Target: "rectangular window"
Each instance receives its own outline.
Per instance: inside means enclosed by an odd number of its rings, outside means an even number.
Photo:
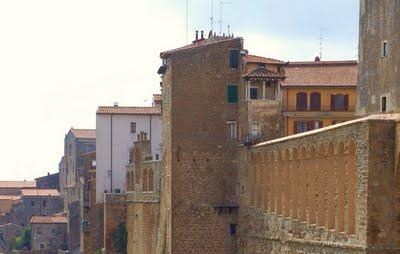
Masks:
[[[136,122],[131,122],[130,125],[130,132],[132,133],[136,133]]]
[[[382,44],[382,57],[387,57],[388,55],[388,43],[387,41],[383,41]]]
[[[387,99],[385,95],[381,100],[382,100],[381,109],[382,112],[386,112],[387,110]]]
[[[236,140],[237,136],[237,125],[236,121],[229,121],[228,123],[227,121],[228,127],[228,138],[232,140]]]
[[[228,103],[237,103],[238,99],[238,87],[235,85],[229,85],[227,89],[227,99]]]
[[[253,100],[254,100],[258,99],[258,88],[254,87],[251,87],[250,90],[250,99]]]
[[[40,244],[40,249],[45,249],[45,244],[43,243]]]
[[[266,67],[267,66],[263,63],[260,63],[259,66],[260,69],[265,69]]]
[[[256,136],[259,135],[260,135],[261,131],[261,127],[259,122],[253,122],[252,127],[252,135]]]
[[[239,50],[235,49],[231,50],[230,51],[230,68],[233,69],[237,69],[239,65]]]
[[[47,202],[46,201],[42,201],[42,206],[45,207],[47,206]]]
[[[31,201],[31,206],[34,206],[35,204],[35,202],[33,201]]]
[[[237,233],[237,224],[230,224],[230,232],[231,236],[235,236]]]
[[[307,127],[307,121],[297,121],[296,124],[296,129],[295,127],[296,133],[301,133],[306,132],[308,128]]]

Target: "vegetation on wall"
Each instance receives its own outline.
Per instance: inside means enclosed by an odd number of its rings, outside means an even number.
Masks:
[[[21,236],[17,237],[12,240],[11,241],[10,245],[12,250],[17,250],[30,249],[30,247],[31,241],[30,243],[31,228],[28,226],[26,226],[23,231]]]
[[[122,222],[118,225],[118,229],[112,235],[112,249],[121,254],[127,254],[127,233],[126,226],[125,222]]]

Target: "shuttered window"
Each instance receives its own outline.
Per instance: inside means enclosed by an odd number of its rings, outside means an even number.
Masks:
[[[235,85],[229,85],[227,88],[227,99],[228,103],[237,103],[238,99],[238,87]]]
[[[239,64],[239,50],[235,49],[231,50],[230,51],[230,68],[233,69],[237,69]]]
[[[297,93],[296,98],[296,105],[297,111],[307,111],[308,104],[307,101],[307,94],[303,92],[299,92],[301,93]]]

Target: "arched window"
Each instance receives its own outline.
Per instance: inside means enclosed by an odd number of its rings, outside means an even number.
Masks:
[[[307,93],[302,92],[298,92],[296,96],[296,110],[299,111],[307,111],[308,104],[307,101]]]
[[[348,109],[348,95],[338,94],[336,95],[331,95],[331,111],[347,111]]]
[[[321,94],[317,92],[313,92],[312,94],[311,92],[310,103],[310,107],[311,111],[321,111]]]

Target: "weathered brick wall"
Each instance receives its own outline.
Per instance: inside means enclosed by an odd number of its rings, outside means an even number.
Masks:
[[[164,144],[163,177],[165,176],[165,191],[162,189],[162,218],[161,225],[166,228],[165,241],[167,245],[164,253],[234,253],[236,239],[230,235],[230,224],[234,224],[235,219],[235,213],[221,215],[213,208],[213,204],[220,203],[234,203],[236,199],[236,170],[237,164],[233,161],[236,141],[230,142],[228,138],[227,121],[238,121],[238,104],[228,104],[227,99],[227,86],[231,84],[240,84],[241,68],[233,70],[229,69],[229,49],[235,49],[242,50],[242,39],[238,38],[210,44],[174,53],[168,59],[169,63],[167,72],[163,78],[163,140]]]
[[[111,193],[109,194],[105,194],[104,211],[104,243],[105,253],[110,254],[119,252],[115,249],[119,247],[115,245],[115,235],[118,230],[119,225],[121,222],[125,222],[126,214],[126,194],[121,194]]]
[[[276,140],[255,146],[250,149],[243,149],[240,156],[241,166],[239,176],[240,182],[239,253],[384,253],[398,253],[400,245],[398,231],[400,227],[397,221],[399,200],[393,202],[396,191],[394,168],[395,136],[396,138],[395,120],[370,120],[363,119],[342,125],[330,127],[320,130]]]

